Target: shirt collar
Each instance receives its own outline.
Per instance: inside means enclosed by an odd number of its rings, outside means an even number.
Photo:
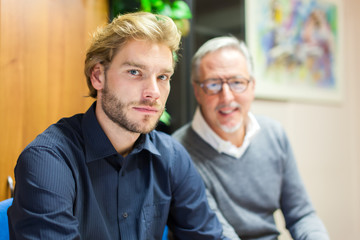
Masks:
[[[103,130],[100,125],[95,115],[96,101],[92,105],[84,115],[82,122],[82,130],[85,144],[86,160],[88,162],[105,158],[117,154],[117,152]],[[150,134],[142,134],[135,143],[135,146],[133,150],[130,154],[140,153],[144,148],[153,154],[160,155],[160,154],[153,142],[152,142]]]
[[[147,134],[141,134],[139,138],[136,142],[135,144],[135,148],[133,150],[130,154],[134,154],[138,153],[143,150],[147,150],[151,153],[155,155],[161,155],[154,143],[153,140],[153,136],[154,132],[152,131],[151,133]]]
[[[248,112],[248,119],[246,127],[246,132],[244,140],[242,146],[238,147],[234,145],[229,141],[226,141],[220,138],[209,126],[206,122],[202,115],[199,106],[196,110],[192,123],[192,127],[195,132],[206,142],[216,150],[220,153],[226,154],[235,158],[240,158],[248,147],[251,141],[254,137],[260,130],[260,127],[256,119],[252,113]]]

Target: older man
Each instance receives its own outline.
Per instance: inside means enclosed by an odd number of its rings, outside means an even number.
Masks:
[[[273,214],[277,209],[281,209],[284,215],[288,229],[295,240],[329,240],[325,227],[315,213],[300,177],[289,142],[283,129],[277,122],[265,117],[255,116],[249,112],[254,98],[255,82],[250,54],[244,43],[231,36],[211,39],[198,49],[193,58],[192,69],[192,82],[196,99],[199,106],[194,116],[193,121],[175,132],[173,136],[181,142],[189,152],[199,171],[205,183],[209,193],[209,201],[221,220],[226,235],[234,239],[276,239],[279,234],[275,224]]]

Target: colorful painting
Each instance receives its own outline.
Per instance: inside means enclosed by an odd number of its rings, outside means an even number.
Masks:
[[[256,95],[260,98],[267,98],[336,101],[341,100],[341,85],[338,78],[339,68],[339,55],[338,6],[333,2],[327,2],[316,0],[248,0],[246,4],[247,22],[247,42],[253,55],[257,84]]]

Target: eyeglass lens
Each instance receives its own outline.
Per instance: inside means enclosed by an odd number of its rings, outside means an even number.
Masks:
[[[223,83],[227,83],[231,90],[235,92],[240,93],[246,90],[247,86],[248,86],[249,80],[244,78],[237,77],[235,78],[231,78],[226,80],[218,79],[210,79],[206,80],[201,84],[203,88],[206,93],[212,95],[212,94],[216,94],[222,90]]]

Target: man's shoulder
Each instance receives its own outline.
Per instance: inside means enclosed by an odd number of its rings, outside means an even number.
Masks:
[[[188,123],[174,132],[172,136],[178,141],[182,144],[189,153],[194,161],[198,159],[203,159],[203,154],[208,154],[209,152],[207,151],[213,151],[213,149],[208,147],[211,146],[205,141],[196,133],[192,127],[191,123]]]
[[[75,116],[60,119],[59,121],[51,125],[44,131],[37,136],[26,148],[35,147],[46,147],[55,148],[63,144],[72,142],[73,143],[78,141],[83,138],[81,125],[83,114],[76,114]]]
[[[265,132],[271,132],[279,134],[284,132],[284,130],[283,125],[279,121],[274,119],[267,116],[261,115],[254,115],[259,125],[261,130],[260,131],[264,133]]]
[[[58,122],[51,125],[43,132],[36,137],[21,153],[18,159],[16,168],[20,171],[25,172],[30,170],[36,172],[36,175],[43,176],[41,175],[47,172],[52,172],[64,173],[68,171],[70,165],[74,168],[79,160],[84,158],[84,145],[81,127],[81,123],[82,115],[76,115],[69,118],[61,118]]]
[[[191,125],[191,123],[188,123],[184,125],[175,131],[172,135],[172,137],[173,137],[177,140],[181,142],[190,134],[194,133],[193,132]]]
[[[284,146],[288,145],[288,138],[285,130],[282,124],[277,120],[270,118],[266,116],[259,115],[255,115],[255,117],[260,127],[260,131],[259,132],[255,137],[254,142],[258,143],[262,146],[266,146],[264,145],[269,144],[279,143],[281,145],[279,146]]]
[[[274,126],[279,126],[277,127],[281,126],[281,123],[279,121],[264,115],[254,115],[257,121],[261,127]]]

